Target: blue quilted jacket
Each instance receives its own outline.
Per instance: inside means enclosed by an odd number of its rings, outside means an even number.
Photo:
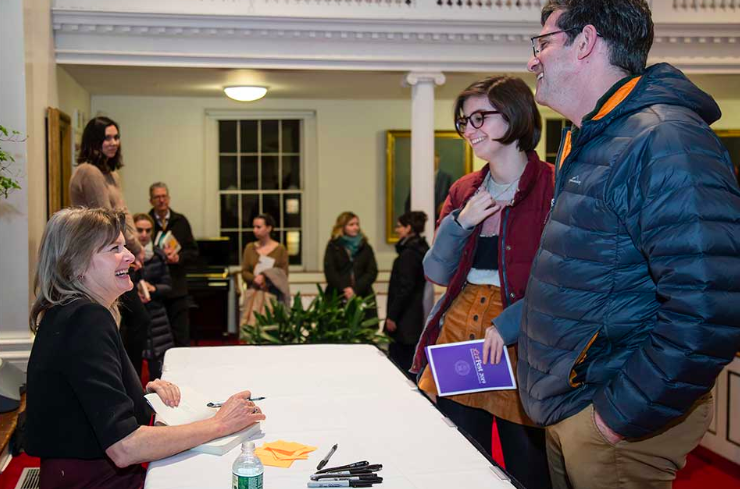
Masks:
[[[511,317],[520,312],[520,331],[495,321],[507,343],[519,340],[518,376],[523,404],[531,419],[543,425],[552,425],[592,404],[612,429],[626,437],[640,437],[653,433],[687,411],[698,398],[711,389],[718,374],[740,348],[740,194],[727,151],[708,126],[722,116],[717,104],[679,71],[664,63],[649,68],[624,100],[601,119],[584,122],[558,172],[552,210],[535,257],[525,299],[505,312]]]

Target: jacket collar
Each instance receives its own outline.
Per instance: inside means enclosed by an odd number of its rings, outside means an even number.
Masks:
[[[519,181],[517,192],[509,205],[515,206],[525,198],[535,185],[542,170],[539,157],[535,151],[527,151],[527,163]],[[489,172],[489,164],[486,164],[482,169],[477,172],[476,176],[471,183],[471,188],[462,199],[465,204],[480,188]]]

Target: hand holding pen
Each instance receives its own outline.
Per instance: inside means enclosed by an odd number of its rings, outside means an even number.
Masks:
[[[227,400],[211,419],[223,426],[225,434],[219,436],[224,436],[241,430],[259,421],[266,419],[265,415],[261,411],[253,402],[249,400],[251,395],[250,391],[243,391],[232,396]]]
[[[226,401],[219,401],[217,402],[211,402],[207,403],[207,407],[214,408],[219,408],[223,406],[225,402]],[[254,402],[254,401],[258,401],[266,399],[267,398],[263,396],[261,397],[252,397],[248,398],[248,400]]]

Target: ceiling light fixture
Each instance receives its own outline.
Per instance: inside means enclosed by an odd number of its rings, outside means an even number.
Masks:
[[[267,87],[261,86],[231,86],[223,88],[225,93],[231,99],[243,102],[255,101],[264,97],[267,91]]]

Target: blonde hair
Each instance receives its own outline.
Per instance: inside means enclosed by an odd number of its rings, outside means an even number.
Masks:
[[[331,234],[331,239],[335,239],[340,237],[344,235],[344,228],[351,220],[355,218],[359,218],[357,215],[349,211],[345,211],[340,214],[337,218]],[[361,230],[359,233],[366,241],[367,239],[363,232]]]
[[[125,213],[99,208],[91,209],[79,207],[64,209],[54,214],[46,225],[38,252],[38,263],[34,283],[36,298],[30,312],[30,328],[35,333],[41,318],[46,311],[55,305],[63,305],[80,298],[85,298],[98,303],[109,309],[115,320],[119,323],[120,317],[116,301],[110,306],[104,303],[96,293],[85,286],[82,279],[88,269],[94,254],[106,246],[115,242],[125,228]]]

